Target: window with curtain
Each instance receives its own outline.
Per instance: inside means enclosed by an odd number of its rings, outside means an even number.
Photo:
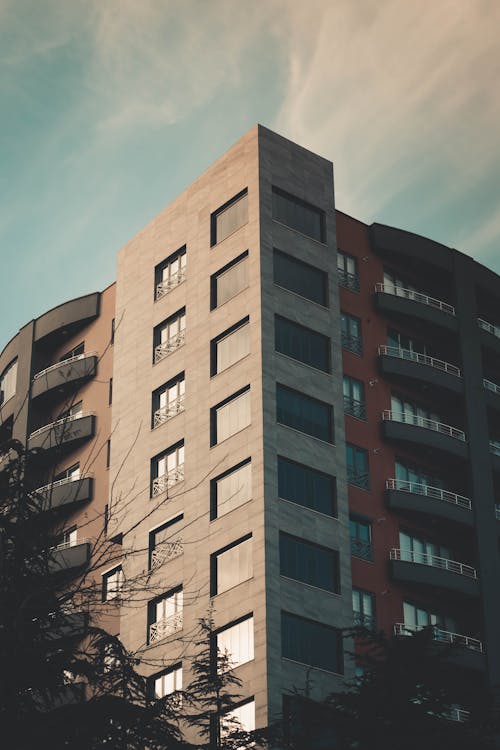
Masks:
[[[217,374],[228,368],[247,355],[250,351],[250,327],[249,318],[247,317],[224,332],[211,341],[211,376]]]
[[[450,549],[445,545],[440,544],[411,533],[400,531],[399,537],[401,560],[423,564],[432,564],[432,557],[438,557],[446,559],[453,559]]]
[[[277,422],[281,424],[288,426],[327,442],[333,442],[333,407],[329,404],[279,384],[276,385]]]
[[[326,242],[326,231],[325,212],[301,199],[273,186],[272,191],[272,215],[273,219],[322,243]]]
[[[235,296],[249,285],[249,268],[248,251],[236,258],[217,272],[211,276],[211,309],[219,307]]]
[[[211,216],[211,246],[219,243],[248,222],[248,194],[246,189],[213,212]]]
[[[280,573],[284,576],[332,592],[338,593],[340,589],[339,584],[339,568],[337,551],[285,533],[280,531],[279,543],[280,557]]]
[[[335,517],[337,513],[336,504],[336,479],[331,475],[293,461],[278,455],[278,496],[281,498],[318,512]]]
[[[326,336],[281,316],[275,314],[275,347],[276,351],[301,362],[326,372],[330,372],[330,339]]]
[[[177,691],[181,691],[183,687],[183,676],[182,663],[171,668],[157,676],[153,676],[152,678],[154,689],[154,698],[159,699],[172,694]]]
[[[368,450],[346,442],[346,455],[347,473],[348,483],[364,489],[369,489],[370,485],[369,467]]]
[[[341,342],[342,348],[355,354],[361,356],[363,351],[361,327],[361,320],[358,318],[349,314],[341,312],[340,318],[341,324]]]
[[[252,480],[251,463],[250,459],[246,459],[245,461],[211,481],[211,520],[221,516],[240,506],[250,500],[252,496]]]
[[[369,561],[373,560],[372,531],[372,527],[371,522],[366,520],[355,517],[351,517],[349,523],[350,529],[351,555],[358,558]]]
[[[237,731],[250,732],[255,729],[255,700],[251,698],[242,703],[230,711],[223,714],[221,718],[221,738],[229,737],[231,733]]]
[[[230,668],[234,668],[254,659],[254,624],[253,615],[249,615],[243,619],[218,631],[215,640],[218,651],[222,655],[227,654],[229,661]]]
[[[252,547],[252,535],[250,534],[245,537],[232,543],[231,545],[211,555],[211,595],[214,596],[223,592],[251,578],[253,574]]]
[[[343,674],[342,636],[340,632],[334,627],[287,612],[282,611],[281,618],[282,656],[304,664],[337,673]]]
[[[250,387],[248,385],[243,392],[239,392],[215,407],[211,408],[211,445],[218,444],[248,426],[251,421]]]
[[[355,626],[364,627],[371,630],[375,628],[375,598],[374,594],[357,588],[352,588],[352,600]]]
[[[344,409],[345,413],[359,419],[366,420],[366,408],[364,383],[348,375],[343,375],[343,391]]]
[[[325,307],[328,306],[328,273],[277,249],[273,250],[273,263],[274,283],[279,286]]]
[[[357,259],[354,257],[339,250],[337,252],[337,266],[339,282],[339,285],[351,291],[358,292],[359,290],[359,277],[357,267]]]
[[[430,608],[420,606],[408,601],[403,601],[404,625],[410,630],[418,630],[430,626],[434,626],[450,632],[460,632],[458,624],[454,618],[444,614],[432,611]]]
[[[439,422],[443,421],[440,415],[432,411],[422,407],[416,403],[407,399],[392,395],[391,398],[391,411],[393,420],[415,425],[425,427],[428,420]]]
[[[441,479],[427,472],[424,468],[405,463],[397,459],[395,465],[396,483],[401,482],[401,486],[397,488],[407,489],[411,485],[411,491],[417,493],[423,491],[421,488],[430,487],[435,487],[439,489],[446,489],[445,482]]]

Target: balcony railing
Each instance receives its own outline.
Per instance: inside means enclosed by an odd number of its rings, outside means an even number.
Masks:
[[[369,561],[373,561],[373,546],[371,542],[366,541],[351,537],[350,541],[351,545],[351,555],[358,558]]]
[[[459,646],[481,653],[483,652],[483,645],[480,640],[463,635],[444,630],[436,626],[432,626],[434,640],[452,645]],[[397,623],[394,627],[394,632],[396,636],[411,635],[419,630],[424,629],[417,627],[411,627],[402,623]]]
[[[354,273],[349,272],[344,269],[338,268],[338,277],[339,285],[350,290],[350,291],[359,292],[360,288],[359,275]]]
[[[363,627],[369,630],[375,630],[376,625],[376,621],[374,616],[372,616],[357,612],[355,612],[353,618],[353,623],[354,627]]]
[[[150,625],[149,634],[149,639],[150,643],[155,643],[183,629],[183,612],[181,610],[168,617],[163,618]]]
[[[379,345],[378,350],[379,355],[385,355],[411,361],[428,366],[461,378],[461,370],[456,366],[445,361],[420,353],[414,351],[386,345]]]
[[[484,388],[498,395],[500,395],[500,385],[497,384],[485,378],[483,380],[483,384]]]
[[[154,479],[153,478],[152,493],[153,497],[155,497],[166,491],[171,487],[184,480],[184,464],[181,464],[168,472]]]
[[[185,411],[185,394],[181,394],[175,399],[169,402],[155,411],[153,429],[161,425],[181,412]]]
[[[478,326],[482,329],[500,339],[500,326],[495,325],[483,319],[478,318],[477,323],[478,321]]]
[[[80,419],[86,416],[90,416],[94,414],[94,412],[86,412],[67,416],[54,421],[43,426],[32,432],[29,437],[31,438],[42,433],[60,425],[64,425],[76,420]]]
[[[183,542],[182,537],[172,542],[164,542],[158,545],[151,553],[151,569],[155,569],[182,554],[183,554]]]
[[[362,355],[362,341],[361,337],[342,332],[341,335],[341,345],[345,350],[349,351],[358,355]]]
[[[470,711],[458,707],[454,707],[449,711],[448,716],[449,720],[453,721],[462,722],[467,722],[470,718]]]
[[[64,550],[82,545],[91,543],[92,540],[89,538],[82,538],[84,539],[79,539],[72,541],[63,542],[51,548],[52,551],[59,551]]]
[[[81,481],[84,477],[78,476],[79,477],[73,476],[69,477],[66,477],[59,480],[56,480],[41,487],[37,488],[36,492],[42,494],[49,492],[56,487],[72,483]],[[86,473],[85,478],[91,475],[87,474]]]
[[[344,395],[344,412],[349,415],[362,420],[366,420],[366,403],[357,399]]]
[[[161,343],[155,347],[154,354],[154,360],[155,364],[161,361],[171,353],[185,344],[185,329],[183,329],[166,341]]]
[[[451,315],[455,315],[455,308],[451,305],[443,301],[418,292],[414,290],[400,287],[391,284],[377,283],[375,286],[375,291],[400,297],[414,301],[440,310]]]
[[[370,485],[370,476],[368,472],[364,473],[359,473],[352,469],[352,467],[347,467],[347,480],[349,484],[368,490]]]
[[[438,556],[428,553],[411,550],[393,548],[390,552],[390,559],[395,560],[425,565],[445,570],[472,578],[477,579],[477,572],[475,568],[466,564]]]
[[[494,440],[490,440],[489,445],[490,452],[496,455],[500,455],[500,441]]]
[[[181,267],[176,273],[169,276],[169,278],[158,283],[156,287],[156,300],[160,299],[166,295],[174,288],[181,284],[186,278],[186,267]]]
[[[432,430],[464,442],[466,441],[465,433],[459,429],[443,423],[414,414],[400,411],[383,410],[382,415],[383,421],[392,421],[399,422]]]
[[[471,499],[446,490],[439,488],[423,484],[399,479],[391,478],[386,480],[386,489],[401,491],[422,495],[434,499],[450,503],[467,510],[471,510]]]
[[[33,381],[45,375],[50,372],[68,364],[90,357],[94,356],[98,356],[96,352],[85,352],[58,362],[44,369],[37,373],[33,377]]]

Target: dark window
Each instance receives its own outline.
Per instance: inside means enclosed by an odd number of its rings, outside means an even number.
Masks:
[[[275,349],[279,352],[306,364],[326,372],[330,372],[330,338],[311,329],[298,324],[286,318],[275,315]]]
[[[325,217],[325,212],[310,204],[275,187],[272,187],[272,217],[281,223],[314,239],[324,243],[326,240]]]
[[[250,333],[249,316],[232,326],[211,341],[211,376],[223,371],[247,355],[250,351]]]
[[[222,305],[241,291],[248,287],[248,251],[246,251],[211,276],[211,296],[210,309],[214,309]]]
[[[112,440],[108,439],[106,445],[106,468],[109,468],[110,464],[111,452],[111,441]]]
[[[333,442],[333,427],[332,423],[333,409],[331,405],[279,384],[276,385],[277,422],[328,442]]]
[[[282,711],[283,719],[283,738],[286,748],[309,748],[313,750],[335,750],[339,749],[337,732],[335,728],[331,726],[331,717],[328,704],[315,701],[308,696],[296,693],[282,695],[283,705]]]
[[[280,498],[288,500],[304,507],[335,517],[337,513],[336,508],[336,482],[335,477],[295,462],[278,455],[278,494]]]
[[[364,383],[348,375],[343,375],[343,387],[344,409],[345,413],[359,419],[366,420],[366,408]]]
[[[153,363],[156,364],[184,344],[185,340],[186,316],[186,312],[185,308],[181,308],[154,328],[153,335]]]
[[[371,561],[373,557],[372,535],[371,522],[353,517],[350,520],[350,529],[351,551],[352,556]]]
[[[211,246],[215,245],[223,240],[242,226],[248,222],[248,198],[247,189],[245,189],[211,214]]]
[[[109,601],[120,597],[123,581],[123,572],[121,566],[118,566],[102,575],[102,601]]]
[[[110,378],[109,381],[108,403],[110,405],[112,404],[113,394],[113,378]]]
[[[110,343],[113,344],[114,344],[115,336],[115,318],[113,318],[111,322],[111,336]]]
[[[338,630],[333,627],[286,612],[281,612],[282,656],[304,664],[338,673],[343,674],[342,638]]]
[[[212,408],[210,412],[211,420],[211,438],[210,445],[212,446],[225,440],[235,434],[249,425],[251,420],[250,386],[247,386]]]
[[[252,534],[249,534],[244,537],[234,542],[215,553],[210,556],[210,570],[211,574],[210,583],[210,595],[214,596],[223,592],[251,578],[253,574],[252,549]]]
[[[154,299],[157,300],[163,297],[186,279],[186,247],[184,246],[175,252],[155,267],[155,276]]]
[[[17,375],[18,365],[18,361],[16,358],[7,366],[0,376],[0,405],[8,401],[16,392]]]
[[[370,484],[368,455],[368,451],[352,444],[346,443],[347,478],[349,483],[364,489],[369,489]]]
[[[337,267],[338,271],[339,285],[350,290],[350,291],[359,292],[359,278],[357,268],[357,259],[339,250],[337,253]]]
[[[210,514],[211,521],[227,513],[250,500],[252,496],[252,486],[251,459],[248,458],[243,461],[222,474],[211,481],[210,486],[210,501],[211,505]]]
[[[341,344],[344,349],[360,356],[362,355],[362,345],[361,322],[357,317],[345,313],[341,313]]]
[[[373,593],[361,590],[362,589],[352,588],[352,598],[354,619],[353,623],[355,626],[364,627],[371,630],[375,629],[375,597]]]
[[[313,266],[275,249],[273,256],[274,283],[286,289],[323,306],[328,306],[328,277],[327,273]]]
[[[81,342],[76,346],[66,352],[60,357],[59,362],[63,362],[74,357],[84,354],[84,342]]]
[[[151,425],[152,429],[160,426],[173,417],[184,410],[185,398],[185,379],[183,371],[155,390],[152,395],[152,420]]]
[[[280,573],[284,576],[333,592],[339,593],[339,577],[338,552],[328,548],[285,533],[280,531]]]
[[[183,513],[173,518],[149,532],[149,569],[155,569],[177,556],[183,553],[182,538],[179,534],[179,529],[173,527],[183,520]]]

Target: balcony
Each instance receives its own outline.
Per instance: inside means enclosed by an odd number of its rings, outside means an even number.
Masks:
[[[500,327],[481,318],[476,319],[481,332],[481,341],[485,344],[500,354]]]
[[[96,352],[91,352],[77,355],[52,365],[34,375],[32,386],[31,393],[33,399],[41,397],[51,393],[55,390],[59,393],[64,393],[84,381],[92,377],[96,374],[98,358]]]
[[[382,428],[383,434],[386,439],[402,442],[408,442],[429,449],[445,452],[461,458],[467,458],[468,450],[465,433],[461,430],[446,424],[410,413],[385,410],[382,413]]]
[[[184,480],[184,464],[180,464],[180,465],[160,476],[154,479],[152,485],[152,496],[156,497],[163,493],[168,491],[170,488]]]
[[[182,537],[172,542],[164,542],[159,545],[152,551],[150,567],[153,570],[160,567],[171,560],[183,554],[183,542]]]
[[[154,350],[154,364],[158,363],[185,344],[185,328],[173,336],[171,336],[168,340],[157,345]]]
[[[358,400],[349,396],[344,395],[344,410],[345,414],[349,415],[361,420],[366,421],[367,417],[366,412],[366,402]]]
[[[91,543],[89,539],[83,539],[76,543],[69,542],[58,545],[51,550],[51,554],[49,562],[49,571],[52,573],[66,573],[72,571],[76,571],[88,564],[90,557],[90,547]]]
[[[401,377],[412,379],[422,383],[444,388],[458,394],[463,392],[463,382],[460,368],[445,361],[424,354],[401,348],[384,345],[380,345],[378,349],[380,370],[383,375]]]
[[[453,707],[449,713],[449,721],[465,722],[469,721],[470,717],[470,711],[457,707]]]
[[[93,496],[93,477],[87,476],[76,479],[70,477],[55,481],[37,489],[36,493],[43,498],[43,510],[50,510],[58,509],[74,503],[81,503],[90,501]]]
[[[463,635],[444,630],[436,626],[432,626],[433,634],[433,639],[436,643],[447,645],[454,647],[450,652],[449,659],[450,663],[463,668],[465,667],[480,670],[485,670],[485,663],[483,645],[480,640]],[[398,622],[394,627],[394,634],[399,637],[402,636],[410,636],[421,628],[414,628]]]
[[[443,301],[418,292],[414,290],[402,288],[391,284],[377,283],[375,287],[375,303],[378,310],[389,315],[402,315],[454,331],[458,331],[458,324],[453,306]]]
[[[500,472],[500,440],[489,440],[489,448],[491,459],[493,469],[497,472]]]
[[[181,394],[175,399],[169,402],[154,412],[153,429],[158,427],[185,410],[185,394]]]
[[[467,525],[472,526],[474,522],[473,517],[471,499],[440,488],[399,479],[390,478],[386,480],[386,488],[387,504],[391,509],[399,511],[420,513]]]
[[[338,268],[338,282],[340,286],[354,292],[360,292],[359,274],[349,272],[342,268]]]
[[[91,413],[85,415],[81,414],[77,414],[66,417],[47,424],[31,433],[28,442],[28,446],[30,450],[35,448],[47,450],[53,450],[72,449],[78,445],[82,441],[92,438],[95,433],[95,416]]]
[[[417,585],[430,586],[473,597],[479,596],[479,584],[476,569],[463,563],[426,553],[408,550],[392,549],[390,553],[390,559],[391,573],[394,580]]]
[[[152,644],[162,640],[182,630],[183,626],[183,611],[181,610],[165,618],[161,619],[156,622],[151,624],[149,630],[149,643]]]
[[[500,385],[496,384],[496,383],[485,378],[483,378],[483,386],[485,390],[486,400],[487,404],[493,409],[500,410]]]
[[[186,277],[186,267],[184,266],[175,273],[169,276],[168,279],[160,281],[156,287],[156,295],[155,297],[157,301],[164,297],[171,291],[185,281]]]
[[[357,538],[351,537],[350,541],[351,549],[351,556],[367,561],[373,561],[373,546],[371,542],[362,540]]]

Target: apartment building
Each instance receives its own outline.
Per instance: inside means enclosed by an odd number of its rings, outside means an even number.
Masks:
[[[500,604],[495,591],[499,581],[500,487],[500,278],[464,254],[414,234],[378,224],[368,225],[335,210],[332,163],[260,126],[254,127],[119,252],[116,284],[101,293],[69,302],[24,327],[0,354],[2,431],[46,450],[45,480],[60,500],[68,531],[63,543],[66,556],[81,546],[80,525],[94,533],[85,516],[93,511],[122,549],[124,560],[101,573],[104,605],[114,631],[139,655],[153,695],[163,695],[188,685],[196,622],[212,610],[216,629],[214,644],[229,651],[243,685],[238,717],[249,729],[278,717],[288,690],[310,683],[318,698],[354,675],[355,666],[344,651],[340,630],[355,622],[404,637],[422,626],[433,624],[436,641],[455,644],[456,668],[469,670],[471,679],[500,685]],[[141,596],[132,603],[116,595],[141,581]],[[70,437],[64,446],[55,438],[61,418]]]

